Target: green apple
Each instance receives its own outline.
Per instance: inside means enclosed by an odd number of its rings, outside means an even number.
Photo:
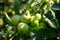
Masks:
[[[2,26],[3,25],[3,21],[0,17],[0,26]]]
[[[29,26],[26,24],[22,22],[20,24],[19,22],[17,29],[18,29],[18,33],[27,34],[29,31]]]
[[[10,9],[9,7],[8,12],[11,13],[12,11],[11,7]]]
[[[41,18],[41,14],[37,13],[36,16],[39,21]]]
[[[32,18],[30,19],[31,21],[32,22],[37,19],[36,18],[34,15],[30,17]]]
[[[36,16],[31,16],[31,26],[39,25],[39,21]]]
[[[15,15],[15,11],[13,9],[12,14],[13,15]]]
[[[30,21],[31,15],[29,14],[25,15],[25,13],[22,17],[21,21],[25,23],[30,23]]]
[[[35,20],[36,20],[35,16],[33,16],[35,15],[31,16],[30,22],[31,20],[31,26],[35,26],[34,21]]]
[[[35,20],[34,23],[34,24],[39,25],[39,20]]]
[[[35,26],[39,25],[39,20],[33,20],[35,21],[31,22],[31,26]]]
[[[21,20],[21,16],[19,15],[14,15],[11,19],[13,25],[17,25],[20,21]]]

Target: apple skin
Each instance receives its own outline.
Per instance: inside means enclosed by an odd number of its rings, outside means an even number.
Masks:
[[[13,25],[17,25],[20,21],[21,20],[21,16],[19,15],[14,15],[11,19]]]
[[[26,14],[22,15],[21,21],[28,24],[29,23],[30,23],[31,14],[30,16],[30,14],[24,15]]]
[[[29,31],[29,26],[26,24],[22,22],[20,24],[19,22],[17,29],[18,29],[18,33],[22,34],[21,33],[23,34],[27,34]]]
[[[30,17],[32,18],[30,19],[31,21],[31,26],[34,26],[39,25],[39,19],[35,16],[34,15]]]
[[[2,26],[3,25],[3,21],[0,17],[0,26]]]
[[[39,21],[41,18],[41,14],[37,13],[36,12],[36,16]]]

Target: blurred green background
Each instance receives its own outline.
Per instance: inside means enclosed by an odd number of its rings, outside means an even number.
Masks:
[[[60,40],[60,0],[0,0],[0,40]]]

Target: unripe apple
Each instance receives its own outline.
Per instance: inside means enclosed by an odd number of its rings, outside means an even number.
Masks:
[[[39,20],[35,20],[34,23],[35,25],[39,25]]]
[[[17,15],[14,15],[11,19],[13,25],[17,25],[20,21],[21,20],[21,16]]]
[[[30,22],[30,18],[31,18],[30,14],[25,15],[25,13],[22,17],[21,21],[25,23],[29,23]]]
[[[29,26],[26,24],[22,22],[20,24],[19,22],[17,29],[18,29],[18,33],[27,34],[29,31]]]
[[[31,22],[32,22],[36,19],[35,16],[31,16]]]
[[[39,25],[39,21],[36,16],[31,16],[31,25],[34,26]]]
[[[3,21],[0,17],[0,26],[2,26],[3,25]]]
[[[36,16],[39,21],[41,18],[41,14],[37,13]]]

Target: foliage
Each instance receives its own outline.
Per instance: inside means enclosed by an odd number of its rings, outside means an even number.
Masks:
[[[51,40],[58,37],[60,33],[59,32],[60,26],[57,19],[56,18],[55,13],[52,9],[52,5],[56,3],[60,3],[58,1],[52,0],[14,0],[14,2],[12,3],[7,0],[6,1],[2,3],[0,13],[0,40],[46,40],[51,39]]]

